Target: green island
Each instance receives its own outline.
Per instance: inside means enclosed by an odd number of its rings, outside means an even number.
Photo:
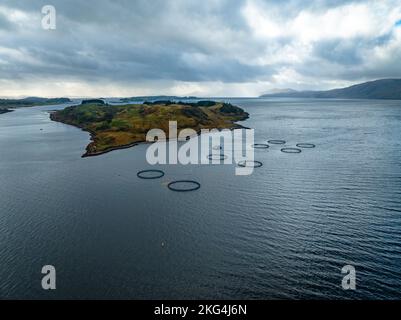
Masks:
[[[243,128],[235,121],[241,121],[247,119],[249,115],[243,109],[228,103],[201,100],[195,103],[166,101],[145,102],[141,104],[111,105],[107,104],[102,100],[93,99],[84,101],[79,105],[71,106],[61,110],[52,112],[50,116],[51,120],[60,122],[78,127],[91,134],[91,142],[86,148],[86,152],[83,157],[99,155],[113,150],[131,147],[146,140],[146,135],[149,130],[156,128],[162,129],[168,135],[169,121],[177,121],[178,129],[190,128],[199,133],[201,129],[230,129]]]

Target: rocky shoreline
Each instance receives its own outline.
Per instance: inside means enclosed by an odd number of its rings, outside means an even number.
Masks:
[[[90,133],[91,139],[92,142],[86,147],[86,152],[81,156],[82,158],[98,156],[117,150],[132,148],[133,147],[142,144],[150,144],[155,142],[143,141],[137,141],[129,144],[113,147],[100,151],[96,152],[90,151],[90,147],[93,142],[94,144],[94,134],[89,131],[81,128],[82,131]],[[232,130],[239,129],[251,129],[238,124],[233,124],[235,125],[231,128],[215,128],[220,131],[224,129]],[[198,131],[196,136],[200,136],[202,131]],[[168,137],[165,141],[169,141]]]
[[[4,109],[0,109],[0,114],[4,114],[7,113],[12,112],[15,110],[5,108]]]
[[[95,133],[85,129],[73,124],[69,124],[81,130],[90,134],[90,138],[91,142],[86,148],[86,152],[80,156],[83,158],[99,156],[113,151],[131,148],[138,145],[143,144],[150,144],[155,142],[144,141],[146,140],[140,141],[136,141],[132,143],[124,145],[112,147],[109,148],[101,151],[96,151],[98,152],[91,151],[91,148],[94,143],[95,135]],[[234,130],[237,129],[250,129],[250,128],[234,123],[232,127],[230,128],[215,128],[220,131],[224,129]],[[54,117],[52,117],[52,113],[50,113],[50,119],[53,121],[68,124],[58,120]],[[200,136],[201,132],[201,130],[197,131],[197,136]],[[167,137],[166,141],[170,140]]]
[[[50,120],[74,126],[89,133],[91,142],[86,147],[86,151],[81,157],[89,157],[101,155],[115,150],[126,149],[144,143],[153,143],[146,141],[146,130],[135,126],[127,129],[122,122],[133,121],[130,123],[140,123],[148,119],[152,122],[154,127],[164,128],[163,124],[167,121],[161,118],[167,111],[176,112],[173,118],[180,117],[187,121],[188,127],[194,129],[199,136],[201,129],[227,129],[232,130],[237,129],[246,128],[235,122],[245,120],[250,116],[241,109],[232,105],[223,103],[209,102],[210,106],[204,106],[190,105],[183,103],[164,103],[160,102],[156,103],[139,105],[135,106],[129,105],[115,107],[93,102],[70,107],[63,110],[55,111],[50,113]],[[126,138],[119,141],[105,140],[109,137],[122,136]],[[115,127],[116,123],[121,126],[121,130]],[[110,126],[104,129],[105,124]],[[127,116],[130,111],[131,115]],[[157,113],[157,117],[153,116]]]

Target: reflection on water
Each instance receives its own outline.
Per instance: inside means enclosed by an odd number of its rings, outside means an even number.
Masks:
[[[151,167],[165,171],[165,176],[156,180],[140,180],[135,174],[140,170],[151,168],[145,161],[146,145],[113,152],[98,157],[80,158],[89,139],[88,134],[76,128],[50,121],[47,111],[56,107],[25,108],[0,116],[0,298],[256,298],[262,299],[273,298],[401,298],[401,125],[401,101],[227,99],[250,112],[250,118],[244,125],[255,129],[255,143],[265,143],[269,140],[286,140],[286,145],[272,145],[267,149],[255,149],[255,160],[264,163],[249,176],[236,176],[232,165],[168,165]],[[41,267],[50,263],[57,268],[57,291],[48,292],[41,289]],[[347,264],[355,265],[357,272],[357,291],[344,291],[341,287],[341,268]],[[198,191],[183,193],[170,191],[166,185],[173,180],[197,180],[202,186]],[[316,148],[303,150],[298,154],[286,154],[279,150],[284,147],[295,147],[297,143],[314,143]]]

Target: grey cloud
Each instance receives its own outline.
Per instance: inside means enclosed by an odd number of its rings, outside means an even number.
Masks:
[[[9,31],[14,29],[14,27],[11,22],[10,22],[6,16],[0,13],[0,31],[2,30]]]
[[[394,58],[373,66],[366,66],[366,52],[379,45],[385,45],[392,39],[390,34],[371,39],[357,38],[346,40],[324,40],[313,43],[310,56],[301,63],[281,62],[262,65],[257,63],[258,59],[271,50],[278,52],[285,46],[294,44],[295,40],[290,37],[266,40],[254,38],[241,10],[247,0],[196,1],[184,0],[167,1],[163,0],[123,0],[71,1],[52,0],[52,4],[57,8],[57,31],[42,31],[39,22],[36,28],[27,30],[13,26],[8,19],[0,14],[0,30],[13,28],[13,32],[2,37],[0,47],[16,50],[29,59],[0,51],[0,59],[7,62],[0,65],[0,79],[22,79],[28,81],[35,78],[56,79],[75,79],[90,82],[103,81],[137,83],[155,80],[196,82],[219,81],[223,83],[269,81],[283,67],[292,68],[303,76],[334,80],[349,80],[372,77],[401,77],[401,70],[392,66]],[[302,9],[320,13],[351,1],[295,1],[260,1],[259,4],[283,20],[295,18]],[[1,5],[10,9],[19,9],[34,17],[38,17],[42,6],[50,3],[46,0],[3,0]],[[353,1],[360,4],[364,1]]]
[[[340,64],[346,66],[354,65],[362,63],[363,60],[358,49],[364,46],[363,41],[358,39],[354,39],[345,41],[336,40],[322,41],[316,44],[313,49],[313,56],[315,56],[328,61],[328,62]]]
[[[181,6],[177,9],[167,5],[167,1],[103,1],[97,3],[76,1],[62,2],[55,1],[58,17],[58,27],[53,36],[46,37],[45,31],[37,29],[37,39],[30,34],[28,39],[21,36],[21,44],[11,38],[9,46],[24,46],[26,53],[42,63],[33,66],[19,64],[16,71],[26,74],[67,75],[82,78],[102,77],[106,78],[131,80],[144,79],[157,79],[161,78],[185,81],[215,81],[238,82],[252,80],[264,72],[259,68],[240,63],[234,56],[224,57],[224,53],[216,51],[225,44],[209,42],[207,35],[199,35],[200,27],[208,30],[207,22],[215,21],[226,29],[235,29],[241,26],[238,8],[232,5],[243,1],[225,1],[211,8],[204,4],[180,1]],[[195,61],[182,61],[184,53],[198,53],[207,54],[208,64],[197,65]],[[15,4],[19,9],[28,9],[18,1]],[[31,1],[28,10],[35,10],[35,1]],[[183,19],[183,25],[175,24],[178,19]],[[36,10],[43,3],[38,0]],[[59,34],[61,40],[55,37]],[[191,13],[195,18],[190,18]]]

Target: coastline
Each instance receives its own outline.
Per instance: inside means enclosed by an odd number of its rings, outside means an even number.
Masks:
[[[15,111],[13,109],[3,108],[5,109],[0,109],[0,114],[2,114],[9,113]]]
[[[85,129],[74,124],[66,123],[55,119],[52,115],[55,111],[49,113],[50,120],[68,125],[70,125],[80,129],[82,131],[90,133],[90,143],[86,147],[86,152],[80,156],[82,158],[93,157],[102,155],[113,151],[131,148],[138,145],[143,144],[150,144],[156,142],[151,142],[144,140],[135,141],[131,143],[123,145],[111,147],[101,151],[95,152],[89,152],[91,145],[95,142],[96,133],[91,131],[92,130]],[[229,128],[214,128],[220,131],[226,129],[230,130],[241,129],[249,129],[251,128],[235,123]],[[196,136],[200,136],[202,131],[197,129]],[[239,121],[243,121],[250,117],[248,116],[247,118]],[[170,141],[167,137],[165,141]]]

